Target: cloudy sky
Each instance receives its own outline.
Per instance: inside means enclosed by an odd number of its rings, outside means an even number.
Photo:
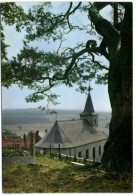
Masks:
[[[8,89],[4,88],[2,88],[2,109],[6,109],[31,108],[36,108],[39,106],[46,106],[47,104],[46,100],[41,101],[37,103],[28,103],[25,101],[25,97],[30,94],[30,91],[25,88],[22,90],[19,89],[17,85],[14,85]],[[76,86],[69,88],[63,85],[52,90],[52,92],[56,92],[60,96],[58,100],[60,104],[56,105],[57,106],[51,105],[50,104],[50,108],[57,109],[78,109],[82,110],[84,107],[85,102],[87,97],[86,94],[82,94],[78,92],[76,92]],[[96,85],[92,80],[91,85],[92,89],[91,94],[95,110],[96,111],[111,111],[111,109],[109,99],[107,86],[103,85]],[[25,33],[26,32],[17,33],[14,26],[10,27],[5,27],[6,42],[7,42],[10,46],[7,51],[8,51],[8,56],[10,59],[17,54],[22,47],[22,41],[24,37]],[[65,9],[66,6],[67,8],[67,2],[63,3],[63,4],[60,2],[56,2],[55,9],[56,10],[60,11],[61,9]],[[74,18],[75,22],[80,20],[80,23],[87,21],[88,20],[79,14]],[[107,18],[110,18],[109,9],[109,7],[106,7],[104,11],[103,9],[102,15]],[[31,2],[28,3],[26,2],[22,3],[18,3],[23,6],[25,10],[26,10],[31,7],[33,3]],[[78,33],[78,38],[76,35],[76,38],[84,39],[85,37],[87,41],[90,37],[81,34],[79,35]],[[74,45],[75,35],[76,34],[72,34],[68,39],[68,41],[70,40]],[[109,63],[103,58],[101,59],[104,64]],[[43,43],[39,43],[41,48],[43,47]],[[67,40],[65,44],[68,44]]]

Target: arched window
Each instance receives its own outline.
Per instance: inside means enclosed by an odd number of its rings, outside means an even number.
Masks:
[[[78,154],[78,157],[82,157],[82,155],[81,150]]]
[[[69,150],[69,155],[71,158],[71,147]]]
[[[101,154],[101,146],[99,146],[99,157]]]
[[[95,147],[93,147],[93,158],[95,161]]]
[[[86,159],[89,159],[89,149],[87,149],[86,152]]]

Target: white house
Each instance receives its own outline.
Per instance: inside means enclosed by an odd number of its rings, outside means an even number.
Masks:
[[[90,93],[90,89],[88,95],[86,102],[84,110],[80,115],[80,119],[72,120],[67,120],[59,121],[57,120],[49,132],[35,145],[36,149],[41,151],[39,152],[43,152],[46,148],[46,150],[50,150],[54,153],[58,153],[60,149],[61,154],[64,154],[72,156],[81,157],[88,159],[97,161],[101,161],[101,159],[104,149],[104,145],[107,140],[107,136],[98,130],[98,115],[99,114],[95,113]]]

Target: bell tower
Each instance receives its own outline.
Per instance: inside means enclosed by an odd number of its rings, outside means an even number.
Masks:
[[[94,109],[93,104],[90,93],[91,90],[90,83],[88,89],[88,94],[85,106],[84,111],[80,113],[80,119],[87,119],[92,125],[93,126],[98,127],[98,115],[99,114],[95,113]]]

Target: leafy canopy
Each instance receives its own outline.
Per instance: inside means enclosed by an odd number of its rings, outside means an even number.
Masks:
[[[48,101],[55,103],[58,96],[56,94],[52,94],[50,90],[55,87],[61,84],[64,84],[70,87],[74,84],[78,85],[78,91],[84,92],[87,88],[85,84],[90,80],[95,79],[96,83],[103,84],[107,84],[108,74],[109,67],[97,60],[103,56],[109,61],[109,52],[106,44],[105,43],[103,33],[99,32],[99,31],[93,23],[98,16],[92,16],[90,10],[95,11],[94,6],[94,3],[71,2],[67,3],[63,2],[61,6],[57,10],[55,9],[56,3],[54,2],[44,2],[34,6],[25,14],[22,8],[14,3],[3,4],[1,8],[2,10],[2,22],[9,25],[16,24],[16,30],[19,31],[24,27],[26,31],[26,35],[23,48],[18,55],[11,60],[8,60],[6,56],[6,48],[7,46],[4,42],[4,33],[2,36],[2,44],[4,45],[2,51],[2,85],[6,87],[16,84],[20,87],[26,86],[34,92],[25,99],[29,102],[36,102],[47,97]],[[73,33],[77,35],[77,40],[83,40],[75,42],[75,40],[68,42],[67,40]],[[105,3],[97,3],[95,7],[99,11],[108,4]],[[38,47],[36,46],[40,44],[45,44],[45,48]],[[82,31],[83,38],[78,37]],[[113,3],[109,4],[113,7]],[[107,23],[109,26],[109,22],[107,19]],[[101,17],[101,20],[106,20]],[[94,40],[87,40],[92,38]],[[85,20],[84,24],[81,23]]]

